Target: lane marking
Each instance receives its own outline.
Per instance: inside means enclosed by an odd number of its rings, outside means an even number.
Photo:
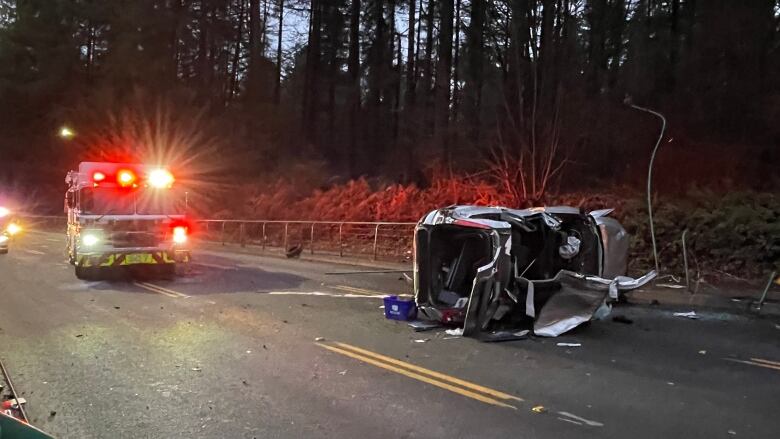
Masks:
[[[239,269],[237,268],[239,267],[216,264],[200,262],[193,262],[194,265],[204,266],[205,267],[214,268],[234,271]]]
[[[583,423],[589,426],[598,427],[603,427],[605,424],[595,421],[589,420],[579,416],[569,413],[570,412],[559,411],[558,414],[576,422]],[[558,419],[567,420],[560,418]]]
[[[378,296],[359,294],[341,294],[325,292],[316,292],[318,291],[310,292],[286,291],[271,291],[266,294],[273,295],[310,296],[334,297],[343,298],[364,298],[382,299],[384,296]]]
[[[780,370],[780,365],[766,364],[764,363],[745,360],[741,360],[732,358],[722,358],[725,360],[744,364],[756,366],[765,368],[769,369]]]
[[[421,373],[428,375],[432,377],[476,391],[490,395],[500,399],[509,400],[524,401],[523,399],[506,393],[483,386],[419,366],[354,346],[345,343],[335,342],[340,347],[346,349],[383,361]]]
[[[405,369],[395,367],[389,364],[343,349],[320,343],[314,343],[322,347],[336,353],[355,359],[359,360],[383,369],[403,375],[408,377],[458,394],[484,403],[501,407],[517,410],[517,407],[505,403],[487,396],[480,394],[440,381],[425,376]]]
[[[374,296],[383,296],[387,295],[387,294],[376,291],[353,287],[341,285],[330,286],[330,287],[336,289],[353,293]]]
[[[165,295],[170,297],[179,298],[186,298],[191,297],[185,294],[155,285],[150,283],[137,281],[133,283],[135,285],[148,290],[154,292]]]
[[[780,366],[780,362],[769,360],[757,358],[750,358],[750,360],[755,362],[759,362],[771,365]]]
[[[365,289],[361,288],[342,285],[336,285],[328,287],[332,288],[337,289],[354,293],[375,296],[389,296],[394,294],[388,293],[381,292],[373,290]],[[412,295],[406,294],[396,294],[394,295],[401,297],[412,297]]]
[[[25,252],[32,254],[39,255],[45,255],[45,252],[43,252],[36,250],[29,249],[25,249]]]

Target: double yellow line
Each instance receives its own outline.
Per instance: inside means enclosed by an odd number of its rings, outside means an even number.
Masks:
[[[134,284],[135,285],[153,292],[176,298],[185,298],[189,297],[188,295],[153,284],[145,282],[136,281]]]
[[[768,360],[757,358],[750,358],[750,360],[742,360],[730,358],[725,358],[726,360],[760,367],[777,370],[780,370],[780,362]]]
[[[329,344],[315,343],[328,350],[366,363],[458,394],[484,403],[506,408],[517,409],[517,407],[507,402],[523,401],[523,399],[503,392],[428,369],[389,357],[364,349],[344,343],[336,342]]]

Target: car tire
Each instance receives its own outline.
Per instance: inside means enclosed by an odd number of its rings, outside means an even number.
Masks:
[[[4,249],[0,249],[0,254],[7,254],[9,250],[6,248]]]

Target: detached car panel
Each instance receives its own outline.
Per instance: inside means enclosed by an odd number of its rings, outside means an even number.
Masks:
[[[533,328],[537,335],[555,336],[591,319],[601,310],[601,314],[608,313],[608,298],[616,299],[619,291],[638,286],[638,282],[625,276],[628,242],[628,235],[618,221],[608,217],[608,210],[586,214],[573,207],[554,207],[517,210],[499,207],[453,206],[429,212],[418,224],[415,231],[415,296],[420,313],[427,318],[448,324],[464,326],[464,335],[489,340],[493,337],[504,340],[507,333],[523,328]],[[646,282],[655,277],[653,272],[641,279]]]

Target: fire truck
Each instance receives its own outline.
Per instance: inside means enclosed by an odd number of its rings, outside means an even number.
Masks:
[[[67,254],[70,263],[75,266],[75,276],[80,279],[94,279],[107,270],[117,270],[123,267],[143,268],[158,271],[161,275],[170,276],[175,274],[177,265],[188,264],[190,260],[188,241],[190,227],[186,217],[186,192],[179,188],[171,171],[163,167],[138,164],[98,162],[81,162],[76,170],[69,172],[66,177],[67,190],[65,198],[65,210],[67,214]]]

